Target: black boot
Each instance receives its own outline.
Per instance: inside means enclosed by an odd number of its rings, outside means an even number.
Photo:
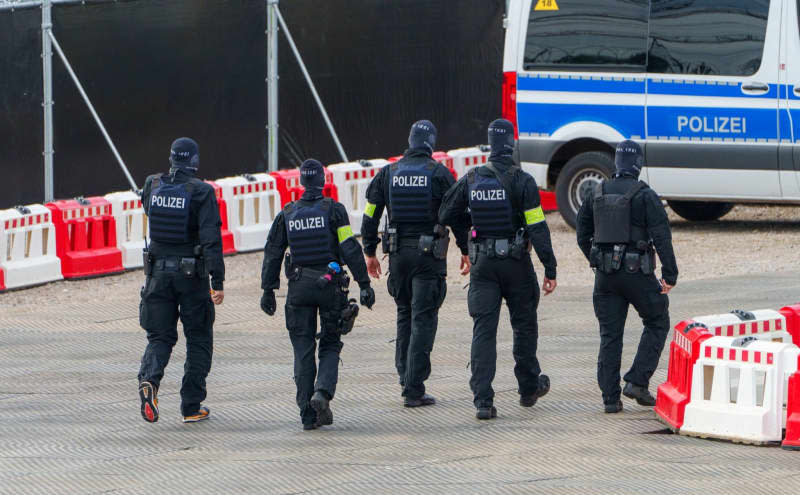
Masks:
[[[546,375],[540,375],[538,380],[539,384],[537,392],[533,394],[528,395],[524,395],[520,397],[520,405],[524,407],[532,407],[537,403],[538,399],[542,397],[548,393],[550,389],[550,378]]]
[[[608,403],[604,405],[604,411],[606,414],[610,414],[622,412],[623,408],[623,404],[621,400],[619,400],[615,403]]]
[[[489,420],[497,417],[497,412],[496,407],[491,406],[489,407],[482,407],[478,408],[476,414],[476,418],[480,420]]]
[[[320,426],[332,425],[333,421],[333,415],[329,405],[329,400],[327,394],[323,391],[320,390],[315,392],[310,400],[309,405],[317,412],[317,420],[316,424]]]
[[[404,407],[410,408],[428,406],[436,404],[436,399],[432,396],[428,394],[424,394],[424,395],[418,398],[414,398],[404,397]]]
[[[639,405],[651,407],[656,406],[656,400],[650,393],[646,387],[641,386],[630,383],[626,383],[622,393],[627,397],[635,400]]]

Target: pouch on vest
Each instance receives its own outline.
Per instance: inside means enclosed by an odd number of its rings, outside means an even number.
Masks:
[[[401,161],[391,165],[389,176],[389,194],[391,223],[427,223],[432,221],[432,178],[436,164],[428,160],[417,162],[405,162]]]
[[[173,244],[181,244],[190,242],[189,229],[191,186],[187,183],[176,184],[165,182],[159,178],[153,180],[155,184],[148,199],[150,203],[148,215],[151,239],[158,242]]]
[[[605,194],[603,191],[605,180],[596,187],[593,205],[594,223],[594,242],[600,244],[627,244],[632,241],[631,230],[631,201],[634,195],[647,185],[639,180],[625,195],[613,194]]]

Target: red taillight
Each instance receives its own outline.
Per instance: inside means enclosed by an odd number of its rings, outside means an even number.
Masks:
[[[518,138],[519,132],[517,118],[517,72],[505,72],[504,74],[502,90],[502,117],[513,123],[515,131],[515,138]]]

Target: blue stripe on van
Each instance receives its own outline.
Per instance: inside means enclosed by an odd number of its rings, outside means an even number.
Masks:
[[[518,103],[518,114],[519,132],[524,133],[552,134],[562,127],[572,122],[587,121],[602,123],[608,125],[625,137],[638,136],[643,137],[645,133],[644,126],[644,106],[603,105],[581,105],[537,103]]]
[[[770,139],[777,139],[776,109],[725,108],[670,107],[649,106],[647,110],[648,118],[648,134],[650,138],[664,137],[699,138]]]
[[[741,87],[743,85],[738,83],[734,85],[724,84],[714,84],[692,83],[681,81],[660,81],[649,79],[647,90],[648,94],[692,96],[720,97],[739,98],[777,98],[778,92],[778,84],[773,84],[769,85],[769,89],[764,95],[752,95],[743,93]]]
[[[583,92],[623,93],[644,94],[645,88],[644,79],[639,81],[582,79],[562,78],[532,77],[519,77],[517,83],[517,90],[544,91]]]
[[[781,140],[791,140],[793,136],[791,119],[788,111],[782,109],[779,113],[779,135]]]

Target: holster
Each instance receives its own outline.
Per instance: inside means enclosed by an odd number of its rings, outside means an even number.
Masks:
[[[143,268],[145,276],[148,277],[152,275],[154,258],[148,250],[143,250]]]
[[[345,305],[341,312],[338,327],[339,332],[342,336],[348,334],[353,329],[355,321],[359,312],[359,306],[354,298],[345,301]]]
[[[468,253],[471,265],[477,262],[479,247],[478,243],[471,240],[468,244]]]
[[[446,260],[450,242],[449,231],[446,226],[438,225],[434,226],[434,235],[435,237],[433,245],[433,255],[436,260]]]
[[[591,268],[600,269],[603,263],[603,253],[598,246],[593,244],[590,250],[589,260]]]
[[[300,279],[302,274],[302,269],[299,265],[294,265],[291,260],[291,254],[287,253],[284,259],[284,271],[286,276],[289,281],[296,281]]]
[[[515,238],[511,245],[510,250],[510,256],[515,259],[520,260],[527,254],[530,248],[530,244],[525,237],[525,233],[524,229],[519,229],[515,236]]]
[[[398,246],[398,242],[397,229],[394,227],[387,227],[381,236],[382,243],[382,250],[384,254],[392,254],[397,252]]]

